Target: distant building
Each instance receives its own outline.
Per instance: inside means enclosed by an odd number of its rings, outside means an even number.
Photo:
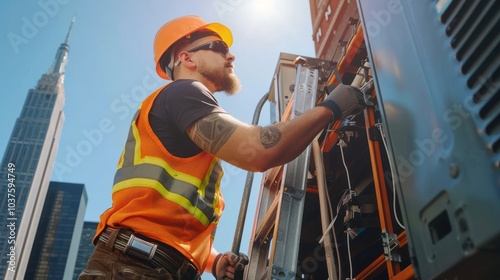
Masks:
[[[76,261],[78,256],[78,252],[84,221],[83,221],[87,204],[88,198],[83,184],[76,184],[56,182],[50,182],[45,204],[42,212],[33,247],[30,256],[24,279],[46,279],[50,280],[55,279],[72,279]]]
[[[88,260],[90,256],[94,251],[95,248],[92,243],[92,240],[96,232],[98,222],[91,222],[85,221],[83,227],[78,252],[78,256],[76,262],[74,270],[73,279],[76,280],[81,272],[86,266]]]
[[[65,41],[60,45],[53,63],[48,72],[42,75],[35,88],[29,90],[20,115],[16,122],[9,141],[0,166],[0,210],[0,219],[4,225],[0,227],[0,277],[6,275],[5,279],[24,279],[24,275],[30,255],[43,206],[56,156],[64,118],[63,108],[65,103],[64,86],[65,67],[67,63],[69,48],[68,44],[71,30],[72,22]]]

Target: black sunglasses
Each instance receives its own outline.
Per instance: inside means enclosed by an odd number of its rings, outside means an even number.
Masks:
[[[214,40],[216,41],[211,41],[201,45],[193,48],[189,50],[186,51],[189,52],[195,52],[201,50],[209,50],[223,54],[224,56],[228,54],[229,52],[229,48],[225,42],[220,40]]]

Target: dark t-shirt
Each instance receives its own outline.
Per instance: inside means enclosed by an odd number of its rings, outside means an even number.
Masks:
[[[204,117],[212,113],[227,113],[219,105],[217,101],[209,90],[201,83],[194,80],[176,80],[160,92],[154,101],[149,114],[149,120],[151,127],[162,143],[170,153],[176,156],[185,158],[196,155],[202,151],[188,136],[185,131],[187,127],[199,119]]]

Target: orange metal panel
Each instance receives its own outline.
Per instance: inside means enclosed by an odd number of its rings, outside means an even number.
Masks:
[[[329,152],[335,144],[337,141],[339,135],[338,135],[336,131],[340,126],[341,121],[336,121],[332,126],[331,128],[332,132],[328,134],[325,140],[324,141],[324,152]]]
[[[389,233],[393,233],[393,228],[390,207],[384,176],[380,147],[368,138],[368,144],[372,168],[378,211],[380,222],[381,230]],[[374,109],[368,106],[365,110],[365,124],[367,131],[367,135],[369,135],[368,129],[375,125]],[[389,277],[391,278],[400,271],[399,263],[392,262],[391,260],[386,260],[387,270],[388,268]]]
[[[361,280],[364,279],[371,279],[375,273],[380,271],[383,267],[383,266],[386,261],[384,255],[381,255],[356,276],[355,279]],[[414,271],[412,265],[409,265],[400,272],[394,275],[389,275],[389,279],[414,279]],[[407,245],[407,241],[406,232],[404,231],[398,235],[398,240],[401,248]]]
[[[380,149],[378,145],[369,139],[368,140],[368,144],[370,153],[370,157],[372,165],[373,177],[376,190],[377,198],[377,202],[379,209],[379,214],[381,229],[389,232],[393,232],[393,228],[392,224],[391,213],[389,206],[389,202],[386,191],[386,186],[385,182],[381,156]],[[368,129],[373,126],[374,126],[375,122],[374,111],[370,106],[365,109],[365,123],[368,135]]]
[[[361,27],[361,25],[359,25],[355,34],[352,39],[349,43],[347,48],[346,53],[342,58],[338,65],[338,70],[341,76],[342,76],[351,65],[350,65],[354,58],[359,48],[364,42],[364,36],[363,31]],[[338,84],[337,78],[334,74],[328,83],[328,84],[332,84],[333,83]]]
[[[360,25],[358,28],[356,33],[347,48],[345,56],[341,60],[338,65],[338,70],[340,75],[343,76],[345,72],[351,68],[350,64],[354,58],[359,48],[364,42],[364,37],[363,32]],[[328,153],[336,142],[338,137],[337,133],[333,132],[328,135],[324,142],[324,151]],[[329,84],[333,83],[338,84],[337,78],[334,74],[328,83]],[[332,125],[332,130],[338,129],[340,125],[340,121],[338,121]]]
[[[360,280],[369,278],[372,275],[379,270],[383,266],[385,258],[384,255],[381,255],[374,261],[369,265],[361,272],[354,278]]]
[[[413,267],[410,265],[404,269],[393,278],[392,279],[402,280],[411,279],[415,279],[415,275]]]

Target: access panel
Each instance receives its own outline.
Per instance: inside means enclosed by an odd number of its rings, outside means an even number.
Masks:
[[[500,1],[479,0],[475,1],[441,0],[428,1],[357,0],[370,59],[372,63],[378,102],[380,106],[392,161],[395,168],[393,178],[397,183],[398,195],[403,212],[413,265],[417,276],[422,279],[499,279],[500,249],[500,150],[499,35]]]

